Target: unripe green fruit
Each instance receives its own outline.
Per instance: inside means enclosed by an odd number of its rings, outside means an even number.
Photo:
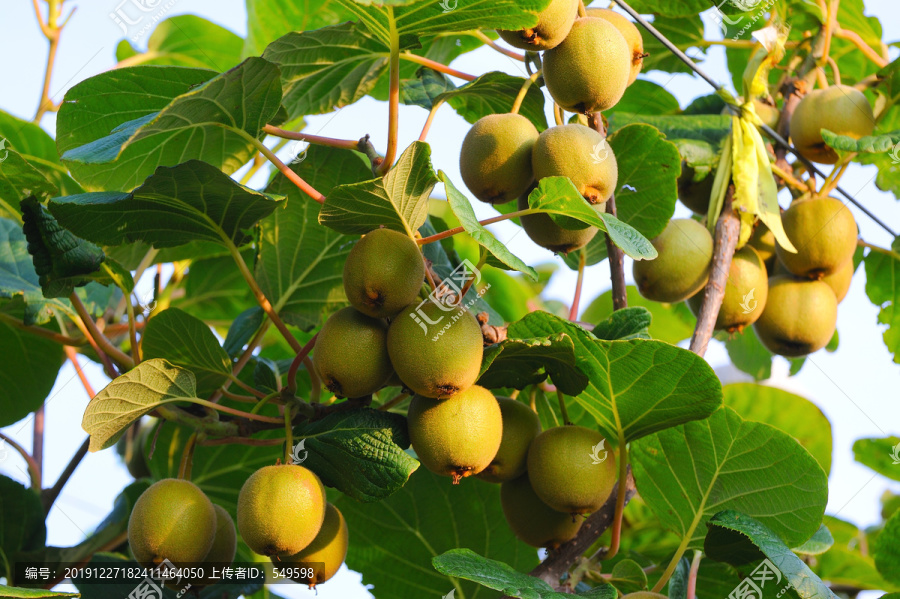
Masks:
[[[838,304],[840,304],[846,296],[851,285],[856,266],[852,258],[840,266],[831,274],[818,279],[829,286],[835,294]],[[780,261],[776,261],[773,271],[773,275],[782,275],[793,276]]]
[[[618,173],[615,155],[603,136],[591,128],[578,124],[569,124],[550,128],[542,132],[534,146],[532,160],[534,175],[539,180],[546,177],[557,176],[569,177],[585,199],[597,209],[603,209],[600,205],[607,201],[617,189]]]
[[[524,215],[520,217],[521,224],[529,238],[538,245],[555,253],[564,254],[583,248],[595,237],[599,229],[591,225],[581,229],[566,229],[557,225],[549,215],[541,213],[529,215]],[[528,199],[528,193],[521,195],[517,205],[518,210],[525,210],[529,208]]]
[[[823,164],[836,164],[839,159],[838,153],[826,144],[821,133],[823,128],[839,135],[845,135],[856,139],[873,134],[875,123],[874,114],[872,108],[864,94],[852,86],[842,85],[834,85],[825,89],[815,90],[807,94],[797,106],[791,119],[790,132],[793,144],[803,157],[811,161]]]
[[[622,97],[628,85],[631,73],[633,54],[626,39],[613,24],[606,20],[593,17],[577,18],[564,42],[543,54],[543,74],[547,89],[557,104],[567,111],[583,114],[604,111],[616,105]]]
[[[683,204],[695,213],[703,216],[707,215],[709,203],[715,179],[715,171],[707,173],[704,179],[697,181],[693,180],[697,175],[694,169],[688,166],[686,162],[682,162],[682,173],[677,181],[678,191],[678,198]]]
[[[288,464],[263,467],[252,474],[241,488],[238,499],[237,526],[243,540],[254,552],[267,556],[293,555],[307,547],[317,535],[323,523],[326,502],[324,488],[317,475],[302,466]]]
[[[554,510],[572,514],[590,513],[600,508],[608,498],[616,482],[616,460],[613,451],[603,445],[604,439],[599,432],[584,427],[568,425],[549,429],[536,437],[529,448],[527,463],[528,476],[534,491],[540,499]]]
[[[768,276],[766,267],[756,251],[751,246],[747,246],[735,252],[726,282],[724,299],[715,324],[715,330],[724,330],[730,333],[742,330],[759,319],[767,303],[768,289]],[[694,315],[699,316],[705,291],[701,290],[687,301]]]
[[[316,538],[302,551],[297,554],[279,560],[288,564],[306,564],[307,569],[313,564],[320,563],[324,566],[315,569],[314,578],[293,578],[296,582],[308,585],[310,589],[332,578],[340,568],[346,557],[349,541],[348,527],[342,514],[332,503],[327,503],[323,524]]]
[[[775,263],[776,247],[776,242],[774,234],[762,221],[758,221],[754,230],[747,244],[754,248],[760,256],[760,257],[769,269],[773,268]]]
[[[440,399],[449,397],[470,387],[477,380],[483,356],[483,339],[480,326],[474,316],[461,306],[447,311],[432,301],[421,303],[411,304],[393,319],[388,331],[387,344],[391,362],[396,372],[406,387],[421,395]]]
[[[640,294],[647,299],[660,302],[674,303],[682,301],[695,294],[706,285],[710,273],[714,243],[711,234],[702,224],[691,219],[674,219],[669,222],[664,231],[651,242],[658,252],[657,259],[646,261],[635,261],[633,267],[633,275]]]
[[[351,307],[347,307],[331,315],[327,320],[318,334],[313,351],[312,362],[325,387],[339,397],[362,397],[373,393],[385,385],[393,372],[387,349],[387,324],[384,320],[371,318]]]
[[[777,257],[791,273],[804,278],[820,278],[833,272],[839,267],[852,258],[857,245],[857,226],[851,211],[841,202],[831,197],[827,198],[804,200],[792,203],[781,217],[786,235],[797,250],[796,254],[789,252],[780,246],[776,247]]]
[[[625,39],[631,51],[631,68],[628,84],[629,86],[635,81],[643,66],[644,53],[643,40],[640,32],[633,22],[621,14],[610,9],[598,8],[588,8],[586,12],[588,17],[601,18],[608,21],[615,26]]]
[[[415,241],[406,235],[389,229],[377,229],[366,234],[353,248],[348,255],[343,269],[343,286],[349,302],[359,311],[373,318],[390,318],[414,301],[422,287],[425,275],[424,261]]]
[[[498,450],[488,466],[477,476],[482,479],[494,483],[502,483],[519,477],[526,472],[527,457],[528,449],[532,441],[541,431],[541,425],[538,416],[530,407],[523,403],[509,398],[501,397],[496,399],[499,405],[502,417],[502,439]]]
[[[820,281],[808,280],[800,280],[785,276],[776,276],[769,279],[769,293],[766,307],[758,321],[754,325],[754,329],[764,346],[776,354],[789,357],[803,356],[814,352],[826,346],[834,334],[837,315],[837,301],[834,293],[828,285]]]
[[[440,475],[453,477],[453,483],[457,485],[461,478],[477,474],[489,465],[500,447],[503,431],[503,422],[500,408],[493,394],[482,386],[474,385],[448,399],[438,400],[416,395],[411,401],[408,411],[408,422],[410,441],[421,463],[429,470]]]
[[[552,0],[548,7],[538,15],[538,21],[535,26],[515,31],[497,30],[500,37],[512,46],[525,50],[538,51],[551,49],[561,43],[569,33],[576,18],[578,7],[578,0]]]
[[[208,564],[215,564],[215,568],[221,568],[225,564],[231,564],[236,554],[237,537],[234,523],[229,513],[219,505],[213,504],[216,517],[216,527],[212,546],[203,561]],[[211,586],[221,581],[221,578],[213,577],[211,569],[207,568],[205,572],[209,575],[204,578],[192,583],[193,587]]]
[[[536,495],[529,481],[528,474],[501,484],[501,505],[508,525],[518,539],[534,547],[545,547],[553,549],[575,537],[583,522],[584,518],[573,518],[570,514],[553,510]]]
[[[202,562],[213,545],[217,523],[216,512],[212,503],[199,487],[187,480],[173,479],[163,479],[150,486],[137,500],[130,516],[128,526],[128,539],[131,550],[136,560],[143,566],[150,567],[162,564],[166,559],[176,565]]]
[[[494,204],[512,201],[527,190],[534,178],[532,170],[532,149],[538,137],[538,131],[529,119],[518,114],[506,113],[488,115],[478,120],[468,132],[463,142],[460,154],[460,173],[467,187],[479,200]]]

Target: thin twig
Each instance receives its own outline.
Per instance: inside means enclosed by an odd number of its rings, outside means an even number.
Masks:
[[[305,141],[311,144],[344,149],[357,150],[359,145],[359,140],[345,140],[297,132],[288,131],[271,125],[265,125],[262,130],[267,134],[286,139]]]
[[[577,320],[579,310],[579,306],[582,293],[586,263],[586,251],[582,248],[580,251],[579,257],[578,274],[576,282],[576,286],[571,307],[570,306],[569,320],[573,322]]]
[[[318,334],[317,332],[298,352],[290,366],[287,375],[287,389],[292,395],[297,393],[297,384],[296,379],[299,366],[312,350],[317,340]]]
[[[399,49],[400,39],[392,6],[387,6],[390,33],[390,59],[389,82],[389,108],[388,141],[387,148],[382,163],[376,168],[376,174],[383,177],[392,167],[397,153],[399,130],[399,100],[400,92],[399,65],[400,53]]]
[[[480,30],[476,30],[473,35],[480,40],[493,49],[513,59],[521,62],[525,62],[525,56],[503,47],[496,43]]]
[[[298,187],[302,191],[315,201],[323,205],[326,197],[319,192],[286,165],[266,146],[259,140],[251,136],[244,134],[244,137],[254,145],[284,176]]]
[[[419,137],[419,141],[425,141],[433,121],[436,115],[438,108],[442,105],[444,101],[443,99],[439,99],[433,104]]]
[[[448,66],[425,57],[407,52],[403,52],[399,57],[408,61],[416,63],[432,69],[436,71],[441,72],[466,81],[474,81],[477,77],[454,69]]]
[[[516,98],[515,99],[510,112],[517,115],[527,95],[528,90],[541,74],[541,71],[537,71],[524,81],[524,82],[520,89]]]
[[[381,405],[377,409],[381,411],[386,411],[398,405],[411,396],[409,393],[400,393],[395,397]]]
[[[32,489],[37,490],[41,489],[41,473],[36,462],[30,453],[22,446],[0,430],[0,439],[10,446],[14,450],[25,460],[30,476]]]
[[[87,437],[73,456],[60,476],[52,487],[42,491],[41,499],[45,514],[49,512],[52,506],[60,494],[63,488],[88,452],[91,437]]]
[[[51,340],[66,346],[78,347],[88,344],[88,340],[84,337],[80,338],[75,338],[64,335],[39,326],[27,325],[19,319],[4,313],[0,313],[0,321],[27,333]]]
[[[881,68],[885,68],[890,62],[880,55],[864,41],[858,33],[854,31],[844,29],[837,27],[834,31],[834,35],[839,38],[853,43],[864,55]]]
[[[42,480],[43,477],[43,459],[44,441],[45,419],[45,405],[41,405],[34,413],[33,422],[32,456],[39,475]]]
[[[135,364],[131,357],[126,354],[112,344],[97,327],[95,322],[90,316],[77,294],[74,291],[69,297],[78,315],[93,339],[104,352],[117,362],[129,369],[133,368]]]

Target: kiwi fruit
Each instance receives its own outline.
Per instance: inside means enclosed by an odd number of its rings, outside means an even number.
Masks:
[[[436,474],[453,477],[453,484],[458,484],[460,479],[479,473],[489,466],[500,448],[503,432],[503,420],[500,407],[495,397],[489,390],[477,385],[473,385],[448,399],[440,400],[417,395],[411,400],[408,411],[408,422],[410,441],[420,461],[428,469]]]
[[[856,265],[852,259],[847,261],[836,269],[832,274],[824,276],[820,280],[828,285],[835,294],[838,304],[840,304],[846,296],[851,285]],[[775,275],[784,275],[793,276],[780,261],[776,261],[773,273]]]
[[[872,107],[863,93],[852,86],[842,85],[834,85],[825,89],[815,90],[807,94],[796,107],[790,122],[790,134],[794,145],[801,155],[808,160],[822,164],[836,164],[840,159],[839,154],[825,143],[821,130],[826,129],[838,135],[844,135],[857,139],[873,134],[875,119]]]
[[[714,243],[711,234],[703,225],[693,219],[673,219],[667,225],[664,231],[651,242],[658,252],[657,259],[646,261],[635,261],[633,267],[633,275],[640,294],[647,299],[660,302],[673,303],[682,301],[695,294],[706,285],[710,273]]]
[[[715,171],[706,173],[705,178],[699,179],[701,175],[693,168],[682,161],[682,173],[677,181],[678,198],[684,205],[695,213],[703,216],[707,215],[715,178]]]
[[[576,113],[585,114],[603,111],[613,107],[619,102],[629,84],[633,61],[633,52],[625,38],[613,23],[602,18],[584,17],[576,20],[564,41],[543,55],[543,74],[547,89],[557,104],[564,109]]]
[[[769,270],[773,269],[776,259],[776,242],[774,234],[762,221],[758,221],[747,244],[755,249]]]
[[[643,60],[645,56],[642,36],[635,24],[623,15],[610,9],[598,8],[588,8],[586,12],[588,17],[600,18],[608,21],[615,26],[625,39],[631,51],[631,68],[628,85],[632,84],[640,73],[643,65]]]
[[[389,229],[376,229],[366,234],[349,252],[343,269],[343,285],[348,300],[354,308],[373,318],[390,318],[416,299],[423,285],[425,274],[424,260],[415,241],[406,235]]]
[[[497,30],[501,38],[514,47],[531,51],[541,51],[553,48],[562,42],[569,33],[576,18],[578,9],[578,0],[551,0],[550,5],[539,14],[536,25],[519,30]]]
[[[580,124],[569,124],[549,128],[540,134],[532,152],[532,164],[535,177],[539,180],[546,177],[557,176],[569,177],[585,199],[598,210],[602,210],[605,203],[615,191],[618,183],[618,173],[615,155],[603,136],[593,129]]]
[[[393,319],[388,330],[387,345],[391,363],[404,386],[423,396],[441,399],[450,397],[474,384],[479,374],[483,355],[483,339],[480,326],[474,316],[465,308],[440,305],[432,301],[409,305]]]
[[[584,247],[600,232],[598,228],[590,225],[580,229],[566,229],[556,224],[549,215],[542,213],[520,216],[520,221],[525,232],[534,243],[557,254],[566,254]],[[525,193],[519,198],[517,206],[518,210],[525,210],[529,208],[528,197],[529,193]]]
[[[787,276],[776,276],[769,279],[769,290],[766,306],[760,318],[754,324],[754,329],[763,345],[773,353],[788,357],[797,357],[810,354],[826,346],[832,338],[835,330],[837,314],[837,302],[834,292],[825,282],[813,280],[801,280]]]
[[[169,478],[161,480],[150,486],[136,501],[128,522],[128,539],[131,550],[136,560],[145,567],[157,566],[167,560],[177,565],[203,562],[213,545],[217,530],[217,515],[213,504],[199,487],[189,481]]]
[[[500,492],[502,509],[508,525],[518,539],[531,546],[553,549],[575,537],[584,521],[580,518],[572,518],[570,514],[554,510],[538,498],[532,487],[527,474],[501,484]]]
[[[296,582],[308,585],[310,589],[332,578],[337,572],[344,561],[348,550],[349,538],[347,523],[341,512],[332,503],[327,503],[323,522],[320,530],[313,541],[303,550],[296,554],[279,560],[288,564],[302,564],[307,568],[314,568],[314,576],[305,578],[293,578]],[[323,567],[316,567],[321,563]]]
[[[530,120],[518,114],[506,113],[488,115],[478,120],[465,136],[460,153],[460,173],[467,187],[479,200],[493,204],[511,202],[527,190],[534,178],[532,167],[532,149],[539,135],[537,130]]]
[[[793,202],[782,216],[784,231],[798,252],[789,252],[779,245],[775,249],[779,260],[792,274],[807,278],[820,278],[833,272],[840,266],[852,258],[857,246],[857,226],[851,211],[838,199],[828,198],[802,200]]]
[[[768,274],[765,266],[757,251],[748,245],[735,252],[726,282],[724,298],[715,325],[715,330],[723,330],[730,333],[739,332],[756,321],[761,316],[766,304],[768,292]],[[689,307],[695,315],[699,316],[705,292],[703,289],[688,300]]]
[[[370,317],[350,306],[336,312],[329,317],[318,334],[313,351],[312,360],[314,367],[326,388],[339,397],[362,397],[373,393],[385,385],[393,372],[387,349],[387,337],[388,325],[384,320]]]
[[[599,432],[581,426],[567,425],[549,429],[543,432],[533,440],[528,452],[527,469],[530,482],[537,496],[552,509],[574,515],[593,512],[600,508],[608,498],[616,482],[616,460],[613,451],[604,445],[603,449],[597,448],[605,440]],[[598,464],[592,455],[598,455],[602,461]]]
[[[530,407],[523,403],[510,398],[500,397],[496,399],[500,408],[502,419],[502,437],[500,446],[490,463],[477,477],[492,483],[501,483],[515,479],[525,473],[528,448],[531,442],[541,431],[541,425],[538,416]]]
[[[237,525],[242,538],[249,548],[259,554],[271,557],[296,554],[308,546],[317,535],[323,523],[326,503],[324,488],[317,475],[300,465],[287,464],[264,467],[256,471],[246,480],[239,493],[237,512]]]
[[[208,564],[214,565],[216,569],[232,563],[236,554],[237,539],[235,525],[231,516],[223,507],[213,503],[216,517],[216,526],[212,546],[203,561]],[[204,570],[210,575],[193,583],[194,587],[210,586],[221,582],[221,578],[211,576],[212,572],[209,567]]]

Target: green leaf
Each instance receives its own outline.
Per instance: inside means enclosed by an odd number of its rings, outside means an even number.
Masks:
[[[433,558],[432,563],[435,569],[445,575],[473,581],[490,589],[502,592],[504,596],[527,599],[564,599],[573,596],[554,591],[552,587],[541,579],[519,572],[505,563],[483,557],[468,548],[453,549]],[[599,599],[615,599],[616,595],[615,591],[610,585],[602,585],[592,590],[589,596]],[[578,595],[587,596],[584,592]]]
[[[681,110],[678,100],[662,86],[653,82],[639,79],[633,82],[627,89],[623,97],[613,108],[609,109],[610,113],[617,111],[628,113],[646,115],[659,115],[676,114]],[[645,65],[644,70],[649,70]]]
[[[832,532],[835,539],[835,545],[824,553],[816,556],[815,561],[810,560],[810,566],[818,576],[834,585],[844,585],[875,590],[900,590],[900,586],[893,585],[884,579],[876,568],[872,552],[874,544],[867,546],[859,541],[867,535],[854,525],[826,515],[825,523]],[[867,554],[861,553],[864,548]]]
[[[607,340],[650,339],[649,328],[652,321],[652,313],[642,306],[632,306],[615,311],[604,321],[599,322],[591,331],[597,338]]]
[[[28,245],[28,250],[32,257],[35,271],[38,275],[44,298],[62,298],[70,296],[75,287],[86,286],[97,274],[106,257],[102,249],[91,243],[79,238],[61,226],[39,201],[32,196],[22,201],[21,205],[23,212],[23,229]]]
[[[822,524],[813,536],[800,546],[792,549],[795,553],[805,555],[821,555],[830,549],[834,544],[834,538],[826,525]]]
[[[130,67],[139,64],[193,67],[224,71],[239,63],[244,42],[240,36],[210,21],[194,15],[178,15],[162,21],[158,23],[149,38],[146,52],[141,52],[129,44],[127,40],[122,40],[117,48],[116,57],[119,62],[126,61]]]
[[[831,424],[815,403],[801,396],[773,387],[749,383],[739,383],[723,386],[724,404],[738,412],[744,419],[769,424],[792,436],[812,454],[826,473],[830,473],[832,457],[832,441]]]
[[[544,338],[532,339],[507,339],[500,343],[485,348],[479,380],[480,385],[489,388],[509,388],[524,389],[526,386],[543,382],[549,375],[560,390],[569,395],[577,395],[587,386],[587,377],[579,371],[575,364],[575,349],[571,338],[563,333]]]
[[[327,113],[355,102],[371,92],[379,78],[387,72],[389,64],[389,47],[356,23],[348,22],[315,30],[289,33],[273,42],[266,49],[262,57],[280,66],[284,98],[283,103],[290,119],[307,115]]]
[[[518,570],[528,571],[538,564],[537,552],[516,539],[508,527],[502,514],[499,486],[474,478],[467,478],[458,485],[452,485],[450,479],[419,468],[402,490],[378,503],[362,504],[341,495],[333,501],[343,514],[353,535],[346,561],[348,567],[363,574],[362,583],[375,585],[379,597],[441,597],[453,590],[458,597],[481,597],[476,585],[456,578],[445,577],[433,569],[431,559],[453,548],[468,547],[491,559],[499,560]],[[402,572],[398,573],[397,564],[403,564]]]
[[[700,47],[704,39],[704,23],[699,14],[713,6],[703,0],[692,0],[688,3],[677,0],[668,0],[670,5],[678,5],[678,9],[673,12],[660,10],[661,16],[654,18],[653,25],[681,50],[686,52],[691,49]],[[691,69],[680,60],[652,35],[642,31],[644,50],[650,56],[644,57],[642,72],[647,73],[654,70],[659,70],[668,73],[692,73]],[[699,51],[690,51],[691,58],[698,63],[703,61],[704,55]],[[635,7],[640,12],[657,12],[657,8],[647,11],[641,11]],[[697,10],[689,8],[693,4]]]
[[[44,298],[37,273],[35,271],[32,258],[28,251],[25,235],[19,223],[5,218],[0,218],[0,299],[19,301],[19,297],[25,306],[23,320],[25,324],[43,324],[50,321],[55,310],[71,311],[67,301]]]
[[[261,288],[285,321],[306,330],[313,328],[329,313],[340,307],[345,301],[342,282],[343,266],[354,240],[319,224],[322,210],[283,175],[278,174],[266,190],[272,193],[287,194],[288,200],[285,210],[277,210],[260,223],[259,257],[256,264],[255,274]],[[338,184],[359,182],[371,178],[371,171],[360,155],[351,151],[320,147],[309,147],[305,161],[290,167],[329,199]]]
[[[113,380],[89,402],[83,417],[82,428],[91,436],[89,450],[93,452],[110,447],[115,444],[132,422],[164,404],[196,398],[196,381],[192,372],[175,366],[162,359],[151,359],[143,362],[135,368]]]
[[[20,119],[0,110],[0,140],[7,140],[2,144],[7,148],[11,148],[33,167],[42,173],[61,193],[68,194],[80,193],[84,190],[68,175],[67,170],[61,163],[58,157],[56,143],[53,138],[38,125],[32,122]],[[9,168],[8,164],[4,162],[3,169]]]
[[[772,574],[763,585],[770,583],[774,586],[791,588],[802,599],[832,599],[834,596],[826,584],[813,573],[806,564],[786,546],[778,534],[759,520],[737,511],[725,510],[715,515],[707,524],[709,529],[704,546],[705,553],[712,559],[738,566],[764,558],[769,562],[764,561],[755,571],[766,569]]]
[[[7,147],[0,151],[0,158],[3,158],[0,173],[0,217],[8,218],[22,222],[21,214],[20,201],[30,196],[37,197],[40,201],[45,201],[58,194],[58,189],[40,171],[30,164],[17,152]]]
[[[659,15],[663,17],[675,17],[692,15],[696,15],[710,8],[710,6],[702,0],[633,0],[629,3],[636,12],[643,14],[652,14]]]
[[[689,539],[689,548],[701,549],[706,532],[703,525],[714,515],[723,510],[736,510],[752,516],[770,528],[790,546],[800,545],[815,533],[821,523],[827,497],[827,476],[812,456],[793,438],[769,425],[744,420],[732,409],[724,407],[705,420],[661,431],[632,445],[632,465],[638,491],[665,527]]]
[[[138,241],[146,242],[157,248],[172,247],[198,240],[210,241],[225,245],[242,245],[252,239],[247,230],[278,207],[281,201],[239,184],[213,166],[197,160],[191,160],[174,167],[159,167],[154,175],[131,193],[98,192],[53,199],[48,208],[64,227],[89,240],[106,245],[117,245]]]
[[[476,0],[459,4],[456,9],[447,12],[441,4],[432,0],[414,0],[402,6],[363,6],[353,0],[337,0],[340,6],[358,16],[368,29],[386,45],[390,44],[391,19],[395,22],[396,31],[398,35],[413,34],[420,36],[426,34],[445,34],[481,29],[504,29],[511,30],[535,26],[538,14],[549,5],[549,0]]]
[[[438,97],[445,92],[457,89],[452,81],[444,74],[425,67],[421,67],[416,70],[414,78],[400,79],[400,102],[407,105],[416,105],[430,111]]]
[[[512,76],[498,71],[491,71],[460,87],[437,96],[436,101],[445,100],[451,106],[468,122],[473,124],[482,117],[492,114],[509,112],[526,78]],[[544,95],[537,86],[531,85],[528,90],[518,113],[529,119],[540,132],[548,128],[544,108]]]
[[[282,0],[246,0],[247,17],[247,36],[244,42],[243,56],[257,56],[263,53],[269,43],[292,31],[309,31],[353,19],[353,14],[342,6],[332,0],[307,0],[287,3]]]
[[[185,277],[183,297],[173,299],[170,305],[181,309],[190,314],[219,329],[229,327],[236,318],[249,307],[259,307],[237,265],[231,254],[224,256],[191,260],[189,271]],[[241,254],[247,264],[252,264],[256,253],[252,250],[243,250]],[[280,213],[285,210],[277,210],[273,213]],[[181,247],[187,249],[190,244]]]
[[[588,387],[574,399],[597,420],[600,432],[610,441],[616,443],[620,430],[626,443],[660,430],[693,420],[706,418],[721,405],[721,386],[710,366],[696,354],[662,342],[637,339],[625,341],[603,341],[575,324],[544,312],[534,312],[508,327],[509,339],[542,337],[565,332],[575,343],[576,365],[589,379]]]
[[[3,367],[0,371],[0,386],[3,390],[0,400],[0,427],[5,427],[18,421],[42,405],[53,387],[64,359],[63,351],[61,345],[51,340],[28,333],[12,326],[0,319],[0,353],[3,357]]]
[[[889,352],[893,354],[895,363],[900,363],[900,237],[893,242],[893,251],[889,253],[878,251],[870,251],[864,259],[866,275],[866,293],[872,303],[881,308],[878,317],[878,322],[888,327],[882,335]]]
[[[4,598],[21,599],[44,599],[65,598],[69,597],[74,598],[81,597],[80,593],[73,593],[49,590],[42,589],[24,588],[12,587],[0,584],[0,597]]]
[[[627,304],[633,307],[637,306],[642,307],[649,311],[652,317],[649,330],[650,335],[654,338],[674,345],[685,339],[690,339],[697,321],[684,303],[674,304],[663,304],[645,299],[640,295],[635,286],[629,285],[626,290]],[[582,320],[588,322],[599,323],[613,315],[612,291],[610,290],[595,298],[582,314]]]
[[[43,549],[46,537],[45,516],[38,493],[5,476],[0,476],[0,575],[6,577],[8,581],[14,582],[12,569],[18,554]]]
[[[120,80],[109,80],[108,74],[98,75],[76,86],[68,92],[59,116],[60,153],[78,180],[91,189],[132,189],[161,166],[171,166],[193,159],[202,160],[230,175],[242,166],[258,151],[249,139],[258,137],[263,126],[275,117],[281,102],[279,67],[261,58],[250,58],[240,65],[197,86],[199,77],[210,74],[205,70],[195,69],[195,83],[153,111],[142,109],[150,104],[147,100],[123,105],[120,114],[132,113],[104,131],[93,125],[89,128],[80,124],[84,119],[95,118],[91,112],[116,113],[119,103],[110,99],[110,95],[132,100],[126,90],[117,89],[114,94],[104,93],[110,86],[123,84]],[[164,96],[175,90],[158,79],[180,74],[177,67],[135,67],[115,72],[138,71],[138,76],[125,78],[127,83],[144,83],[143,95],[148,95],[151,90]],[[65,106],[73,106],[77,113],[69,114]]]
[[[644,590],[648,587],[647,576],[640,564],[631,559],[623,559],[615,564],[611,572],[612,576],[609,582],[623,595]]]
[[[822,129],[821,133],[824,140],[827,145],[843,153],[894,154],[894,149],[900,141],[900,130],[888,134],[872,136],[867,136],[857,139],[849,136],[836,134],[827,129]],[[900,149],[897,150],[895,158],[900,158]]]
[[[141,345],[144,359],[163,358],[174,366],[190,370],[196,378],[196,395],[205,397],[220,387],[231,373],[231,360],[210,329],[204,322],[177,308],[168,308],[153,315],[146,324]]]
[[[740,370],[748,374],[758,381],[771,378],[773,355],[760,341],[753,327],[747,327],[740,333],[725,340],[726,349],[733,364]]]
[[[319,420],[302,425],[296,429],[295,459],[300,458],[304,466],[318,474],[324,484],[338,490],[357,501],[367,503],[380,501],[401,489],[420,463],[403,451],[410,446],[405,417],[398,414],[371,409],[359,409],[333,413]],[[296,452],[302,442],[304,450]]]
[[[337,186],[326,198],[319,215],[319,223],[345,234],[364,234],[382,225],[388,228],[403,232],[413,237],[415,232],[426,220],[430,193],[438,181],[431,165],[431,150],[427,143],[415,141],[405,150],[396,164],[384,178]]]
[[[480,224],[469,201],[453,184],[444,172],[440,171],[437,176],[444,184],[449,204],[461,224],[468,234],[502,264],[511,269],[525,273],[534,281],[538,280],[537,272],[508,250],[505,244],[496,238],[493,234]]]
[[[874,557],[876,566],[880,574],[887,580],[896,585],[900,585],[900,548],[900,511],[891,516],[884,525],[884,529],[878,534],[874,549]]]
[[[900,481],[900,437],[892,436],[884,438],[867,438],[855,440],[853,447],[854,459],[858,462],[886,477],[893,480]]]
[[[244,311],[234,320],[229,328],[225,339],[222,346],[228,356],[235,358],[239,355],[265,320],[266,316],[264,311],[258,306],[253,306]]]

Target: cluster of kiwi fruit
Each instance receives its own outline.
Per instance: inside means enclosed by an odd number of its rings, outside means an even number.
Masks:
[[[489,115],[478,120],[466,135],[460,152],[460,173],[467,187],[480,200],[494,205],[517,201],[519,210],[528,209],[528,196],[542,178],[555,176],[568,177],[590,205],[601,212],[616,189],[618,176],[616,158],[602,135],[593,129],[577,123],[556,126],[539,133],[530,120],[516,113]],[[578,0],[553,0],[539,16],[536,26],[516,31],[499,31],[501,38],[517,48],[543,52],[542,76],[549,93],[562,109],[585,115],[609,109],[617,103],[641,70],[644,56],[641,34],[628,19],[609,9],[588,9],[585,17],[578,18]],[[564,254],[585,247],[599,231],[593,226],[571,229],[561,227],[545,213],[521,216],[522,227],[535,243],[556,253]],[[595,159],[599,147],[603,150],[602,160]]]

